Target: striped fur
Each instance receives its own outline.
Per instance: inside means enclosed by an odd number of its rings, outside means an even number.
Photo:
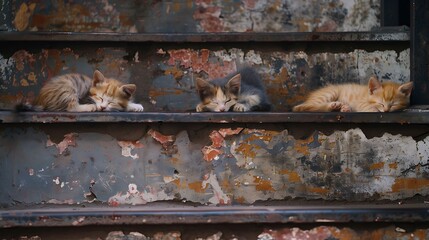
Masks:
[[[381,83],[376,77],[371,77],[368,83],[368,86],[355,84],[350,84],[330,85],[312,92],[308,96],[305,102],[294,107],[293,112],[329,112],[333,111],[350,112],[391,112],[403,110],[409,106],[411,92],[413,87],[413,83],[409,82],[401,85],[393,82],[387,82]]]
[[[80,112],[107,111],[143,111],[142,105],[131,102],[131,98],[137,87],[133,84],[124,84],[114,79],[105,78],[101,72],[96,69],[92,79],[87,76],[79,74],[67,74],[54,77],[44,85],[34,103],[34,110],[43,111],[57,111]]]

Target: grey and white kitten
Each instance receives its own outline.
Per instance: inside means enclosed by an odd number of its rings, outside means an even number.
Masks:
[[[236,112],[257,111],[271,111],[271,105],[267,97],[264,86],[258,73],[250,67],[246,67],[223,78],[214,79],[209,81],[199,78],[196,80],[196,87],[202,103],[197,104],[196,111],[199,112],[207,111],[210,112],[226,112],[231,110]]]

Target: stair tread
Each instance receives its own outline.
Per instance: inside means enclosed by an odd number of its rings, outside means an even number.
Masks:
[[[248,33],[250,32],[241,33],[235,32],[201,33],[108,33],[80,32],[26,32],[6,31],[0,32],[0,41],[90,41],[127,42],[273,42],[296,41],[312,42],[325,41],[410,41],[410,34],[409,30],[403,27],[397,27],[395,28],[381,28],[373,31],[359,32],[268,32]]]
[[[218,113],[206,112],[202,113],[190,112],[144,112],[140,113],[130,112],[87,112],[83,113],[67,112],[22,112],[18,113],[11,111],[0,111],[0,123],[49,123],[72,122],[140,122],[144,123],[159,122],[167,122],[171,123],[178,122],[221,123],[283,123],[287,122],[312,123],[379,123],[412,124],[425,124],[429,123],[429,111],[424,105],[424,107],[408,109],[403,112],[381,113],[354,113],[332,112],[325,113],[295,112],[248,112],[242,113],[236,112]]]

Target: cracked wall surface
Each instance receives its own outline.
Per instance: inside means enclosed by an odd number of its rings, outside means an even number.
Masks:
[[[2,3],[0,20],[4,21],[3,27],[9,30],[24,31],[65,31],[88,32],[125,32],[129,33],[142,32],[163,32],[167,33],[178,32],[324,32],[347,31],[367,31],[380,26],[380,0],[332,0],[328,1],[308,0],[301,1],[287,0],[252,0],[230,1],[211,0],[185,1],[125,1],[121,0],[73,1],[35,1],[14,0],[9,3]]]
[[[88,131],[67,133],[62,137],[53,137],[34,127],[3,127],[0,133],[0,150],[1,184],[0,203],[6,205],[16,203],[32,203],[73,204],[98,201],[114,206],[170,200],[177,200],[209,205],[251,204],[259,201],[288,199],[362,201],[400,200],[418,195],[428,196],[428,153],[429,137],[419,140],[405,136],[386,133],[381,136],[368,139],[359,128],[343,131],[336,131],[329,135],[316,131],[305,139],[297,139],[286,130],[270,130],[250,128],[218,128],[189,135],[187,131],[182,130],[172,135],[150,128],[137,140],[130,141],[118,140],[110,135]],[[209,146],[219,151],[207,159],[205,149]]]

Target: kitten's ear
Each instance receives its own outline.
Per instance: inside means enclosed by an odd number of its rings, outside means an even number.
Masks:
[[[99,83],[104,82],[105,78],[103,74],[98,70],[95,70],[93,76],[93,84],[94,86]]]
[[[238,95],[240,91],[241,85],[241,74],[237,74],[231,78],[226,85],[230,92],[236,95]]]
[[[375,77],[374,76],[370,78],[368,84],[369,90],[371,95],[377,90],[382,89],[382,85],[380,81]]]
[[[211,95],[212,91],[213,85],[209,82],[201,78],[197,78],[196,81],[196,87],[199,95],[202,100],[208,96]]]
[[[413,87],[413,82],[410,82],[403,84],[398,88],[399,92],[400,92],[406,96],[409,97],[411,94]]]
[[[128,98],[132,96],[136,90],[136,85],[134,84],[125,84],[120,87],[121,92],[125,94]]]
[[[196,87],[198,91],[203,90],[211,86],[211,84],[207,81],[201,78],[197,78],[196,81]]]

